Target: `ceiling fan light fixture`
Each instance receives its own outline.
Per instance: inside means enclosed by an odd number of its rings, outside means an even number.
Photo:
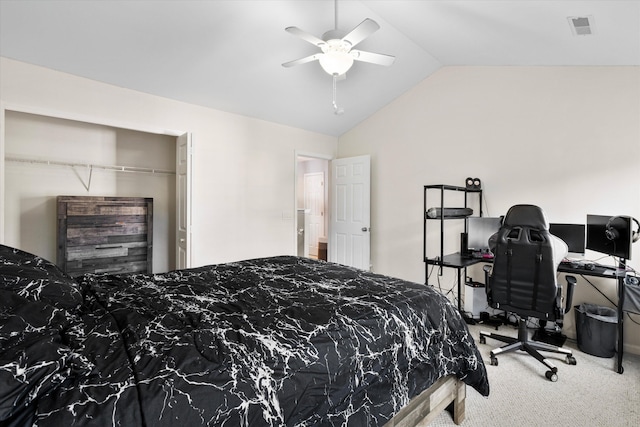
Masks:
[[[337,52],[330,52],[322,55],[319,59],[320,64],[324,71],[331,75],[336,75],[340,76],[347,72],[353,64],[354,60],[352,56],[347,53]]]
[[[342,75],[348,71],[353,64],[354,60],[353,56],[349,53],[350,45],[342,40],[333,39],[328,41],[322,48],[323,52],[319,59],[320,64],[324,71],[331,75]]]

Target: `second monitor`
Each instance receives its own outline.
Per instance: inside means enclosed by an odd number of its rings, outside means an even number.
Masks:
[[[580,258],[584,256],[586,247],[585,230],[586,228],[584,224],[551,223],[549,225],[549,232],[562,240],[567,244],[569,252],[567,256],[571,258],[576,257]]]
[[[467,220],[467,231],[468,235],[467,248],[469,252],[485,252],[489,250],[489,238],[498,231],[502,222],[502,217],[469,217]]]

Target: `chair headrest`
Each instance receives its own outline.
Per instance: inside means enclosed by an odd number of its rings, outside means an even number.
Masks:
[[[515,226],[530,227],[543,230],[548,230],[549,226],[546,216],[540,207],[533,205],[513,205],[508,211],[503,221],[503,226]]]

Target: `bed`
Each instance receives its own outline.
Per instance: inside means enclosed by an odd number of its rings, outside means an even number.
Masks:
[[[43,258],[0,244],[0,425],[5,426],[176,426],[409,426],[436,414],[453,402],[456,423],[464,418],[465,384],[487,397],[490,390],[483,360],[461,316],[449,301],[430,287],[331,263],[290,256],[263,258],[175,271],[162,274],[88,275],[71,278]]]

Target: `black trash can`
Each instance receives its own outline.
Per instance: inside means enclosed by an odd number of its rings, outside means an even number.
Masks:
[[[613,357],[616,351],[617,327],[618,318],[616,310],[610,308],[588,303],[583,303],[574,307],[575,311],[576,331],[578,348],[584,352],[595,356],[608,358]]]

